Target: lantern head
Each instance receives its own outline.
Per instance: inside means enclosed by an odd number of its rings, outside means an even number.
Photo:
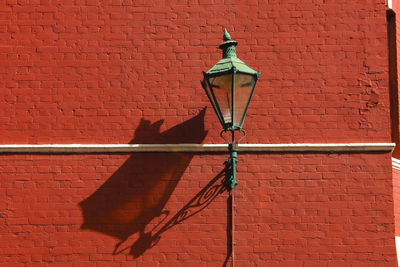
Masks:
[[[252,69],[237,57],[235,47],[238,43],[232,40],[226,29],[225,29],[223,38],[224,42],[219,47],[223,53],[223,58],[208,71],[203,73],[204,78],[202,82],[202,85],[211,103],[224,130],[229,131],[241,130],[254,89],[260,73]]]

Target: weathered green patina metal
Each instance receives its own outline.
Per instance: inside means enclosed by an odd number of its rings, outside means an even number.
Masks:
[[[236,48],[237,42],[231,39],[231,37],[225,28],[223,39],[224,41],[219,47],[222,51],[222,59],[215,64],[209,71],[203,72],[204,78],[202,84],[222,126],[225,131],[241,130],[247,110],[257,81],[261,73],[254,70],[248,66],[236,56]]]
[[[225,28],[223,38],[224,42],[219,47],[222,51],[222,59],[217,62],[209,71],[203,73],[204,79],[201,83],[220,122],[223,128],[221,135],[229,144],[230,158],[226,161],[227,169],[227,180],[226,178],[227,187],[231,189],[236,185],[236,167],[237,145],[239,141],[235,141],[235,131],[239,131],[245,133],[242,129],[244,121],[255,86],[260,74],[248,66],[236,56],[236,47],[238,43],[234,41]],[[229,141],[222,136],[223,132],[230,132],[233,140]]]
[[[238,43],[236,41],[232,40],[229,34],[225,28],[223,38],[224,42],[218,47],[222,50],[223,55],[221,60],[216,63],[210,70],[205,73],[211,77],[215,75],[222,75],[220,74],[232,71],[232,69],[236,69],[237,72],[240,72],[245,74],[256,75],[259,73],[248,66],[241,60],[236,56],[236,50],[235,48]]]

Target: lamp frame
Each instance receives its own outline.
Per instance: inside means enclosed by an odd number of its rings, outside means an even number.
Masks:
[[[237,185],[236,178],[236,170],[238,146],[239,141],[245,137],[246,133],[242,128],[254,90],[261,72],[260,71],[256,72],[239,59],[237,57],[235,47],[238,43],[232,40],[226,29],[225,29],[223,38],[224,42],[219,47],[223,53],[222,59],[207,72],[203,72],[203,80],[201,83],[204,90],[221,124],[223,129],[219,135],[227,142],[230,156],[226,161],[226,185],[229,190],[231,190]],[[232,75],[232,79],[230,91],[231,95],[231,105],[230,109],[231,115],[231,122],[226,122],[214,92],[214,88],[211,84],[210,79],[223,76],[226,75]],[[235,124],[235,77],[239,74],[249,75],[253,77],[253,84],[240,120],[239,124]],[[244,133],[244,136],[237,141],[235,139],[235,130]],[[223,135],[224,132],[231,132],[231,141],[228,141]]]
[[[233,66],[230,70],[218,73],[209,74],[203,71],[204,82],[205,81],[210,89],[210,94],[203,83],[203,87],[209,100],[211,103],[216,114],[224,130],[224,131],[241,130],[243,125],[252,96],[259,77],[260,75],[260,71],[254,74],[238,71],[236,67]],[[230,111],[232,115],[232,123],[226,123],[223,116],[212,86],[211,87],[210,79],[226,75],[227,74],[232,74],[232,85],[230,89],[231,91],[231,100],[232,106]],[[235,91],[234,93],[235,87],[235,75],[240,74],[250,75],[254,77],[254,84],[253,84],[241,119],[239,124],[234,124],[235,118]]]

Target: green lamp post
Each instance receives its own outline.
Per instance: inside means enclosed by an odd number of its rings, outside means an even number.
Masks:
[[[259,77],[260,73],[252,69],[237,57],[235,47],[238,43],[233,40],[225,28],[223,38],[224,42],[219,47],[222,51],[222,59],[215,64],[209,71],[203,73],[204,78],[201,83],[223,128],[220,134],[222,138],[228,142],[230,157],[226,162],[228,177],[226,181],[228,188],[233,189],[236,184],[237,143],[245,136],[245,132],[242,128],[249,104],[257,81]],[[243,132],[244,136],[237,141],[235,139],[235,131]],[[231,141],[228,141],[223,135],[224,132],[231,132]]]

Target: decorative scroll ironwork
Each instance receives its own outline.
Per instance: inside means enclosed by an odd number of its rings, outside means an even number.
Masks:
[[[169,214],[169,211],[163,211],[162,214],[166,216],[151,230],[149,232],[141,231],[136,241],[130,246],[121,247],[125,244],[124,240],[118,243],[115,248],[113,254],[120,254],[129,249],[129,254],[133,255],[136,258],[143,254],[146,250],[155,246],[161,239],[162,234],[176,225],[181,223],[191,217],[197,214],[203,210],[214,201],[213,200],[225,191],[226,191],[225,181],[225,169],[214,178],[200,191],[180,210],[171,218],[167,222],[163,223],[167,218]],[[155,229],[162,225],[162,227],[158,230]]]

